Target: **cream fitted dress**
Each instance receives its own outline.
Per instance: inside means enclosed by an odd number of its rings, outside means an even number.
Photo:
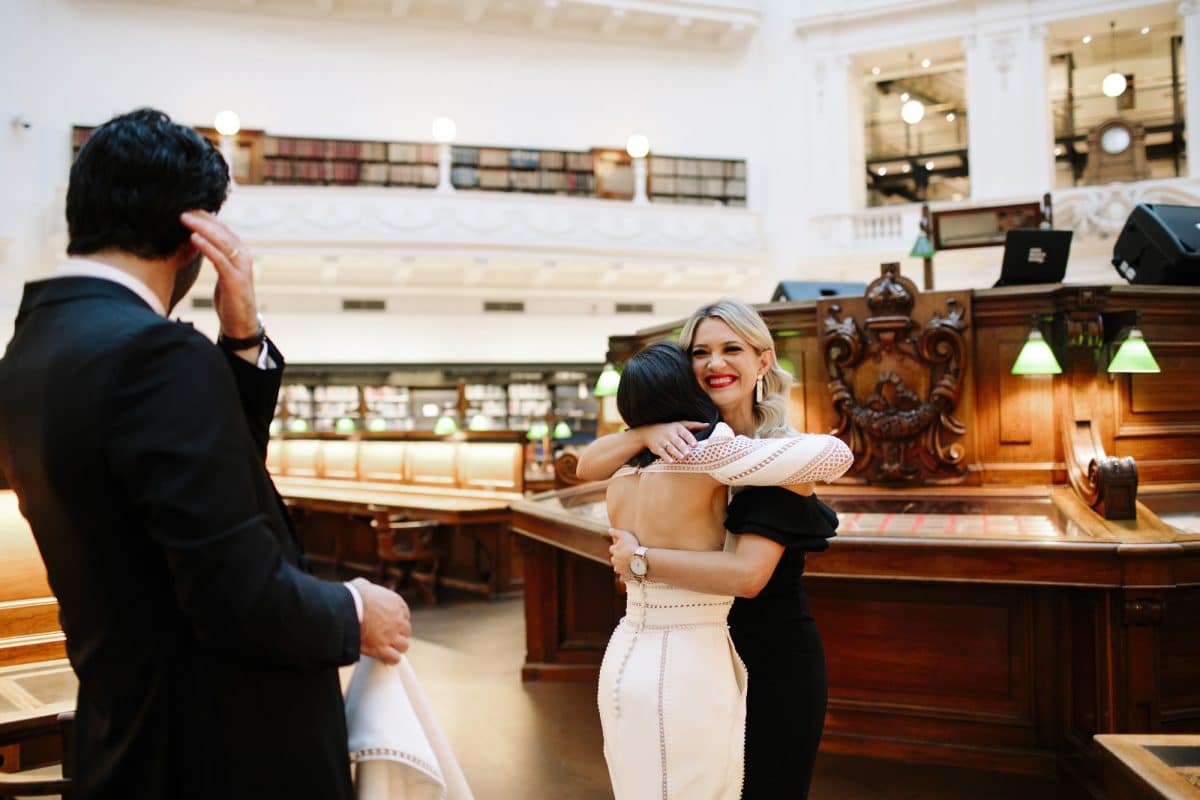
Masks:
[[[598,703],[604,738],[604,751],[616,800],[739,800],[742,786],[747,673],[730,639],[726,619],[733,597],[706,594],[651,581],[628,583],[627,611],[610,639],[600,671]],[[652,463],[641,472],[707,473],[726,485],[779,485],[832,480],[843,474],[854,461],[851,452],[841,440],[825,434],[758,440],[735,435],[722,423],[684,459],[672,464]],[[635,468],[623,468],[615,476],[633,474]]]

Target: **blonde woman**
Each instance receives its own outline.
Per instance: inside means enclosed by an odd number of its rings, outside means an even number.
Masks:
[[[729,506],[725,526],[733,535],[725,552],[700,552],[654,547],[643,550],[634,532],[614,530],[613,565],[628,581],[632,576],[630,565],[635,562],[646,578],[695,591],[737,596],[728,618],[732,639],[748,671],[744,800],[806,797],[824,723],[827,687],[823,648],[801,584],[806,552],[824,550],[837,525],[836,515],[816,499],[775,487],[754,487],[737,492]],[[723,421],[736,433],[760,439],[796,435],[786,422],[786,404],[792,376],[778,367],[769,330],[755,311],[744,304],[726,300],[699,309],[685,324],[679,341],[690,356],[693,375],[719,409]],[[639,427],[595,441],[582,453],[577,470],[584,479],[603,480],[639,451],[649,450],[667,463],[687,458],[697,443],[693,432],[707,427],[699,420]]]
[[[742,792],[746,675],[731,644],[726,617],[734,600],[729,592],[700,592],[656,579],[647,580],[634,565],[625,617],[613,632],[600,672],[598,703],[604,736],[604,749],[616,800],[736,800]],[[720,551],[725,545],[727,486],[800,486],[808,492],[813,481],[838,478],[852,463],[852,454],[842,441],[829,435],[803,435],[767,440],[735,435],[719,418],[718,408],[693,378],[689,355],[675,342],[657,342],[638,352],[627,364],[616,399],[622,418],[634,427],[685,419],[699,419],[709,423],[694,435],[702,441],[685,456],[666,464],[647,450],[637,454],[614,475],[607,489],[607,512],[613,525],[636,528],[650,545],[687,551]]]

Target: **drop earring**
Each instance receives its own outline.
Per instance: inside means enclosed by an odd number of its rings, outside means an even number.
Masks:
[[[761,375],[757,378],[756,383],[755,394],[756,402],[762,404],[764,397],[764,383],[763,378]]]

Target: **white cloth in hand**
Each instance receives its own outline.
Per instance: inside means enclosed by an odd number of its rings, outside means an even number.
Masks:
[[[350,756],[356,764],[356,795],[359,800],[474,800],[464,776],[407,659],[394,666],[389,666],[363,655],[355,670],[345,698]]]

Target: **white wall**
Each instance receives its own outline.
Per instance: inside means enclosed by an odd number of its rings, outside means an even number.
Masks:
[[[747,159],[750,205],[763,213],[768,246],[758,278],[733,294],[764,302],[777,279],[816,277],[869,281],[878,274],[876,259],[811,260],[810,216],[858,211],[862,206],[861,78],[854,54],[956,37],[1019,20],[1031,41],[1008,73],[1019,83],[1031,59],[1045,59],[1034,16],[1096,12],[1085,0],[911,3],[914,10],[898,13],[903,4],[874,2],[803,4],[788,0],[762,0],[763,22],[747,44],[728,50],[636,45],[614,40],[557,39],[548,33],[503,34],[457,25],[438,29],[387,16],[365,23],[332,15],[303,17],[104,0],[1,0],[0,10],[0,240],[0,336],[6,339],[22,281],[52,269],[60,220],[54,194],[67,182],[72,124],[95,124],[138,105],[157,105],[185,124],[207,124],[219,108],[234,108],[245,127],[283,134],[427,141],[431,119],[445,113],[455,117],[461,143],[558,148],[619,147],[633,130],[647,134],[656,153]],[[272,327],[294,361],[375,359],[405,361],[409,353],[389,358],[388,342],[413,341],[419,328],[434,346],[412,349],[434,360],[480,360],[484,352],[506,361],[600,361],[609,334],[631,332],[644,322],[608,314],[575,322],[536,315],[508,324],[486,348],[479,348],[481,329],[490,319],[444,315],[371,317],[367,323],[342,314],[277,315]],[[965,264],[946,284],[990,285],[994,269]],[[1021,173],[1020,188],[1049,188],[1050,168],[1039,161]],[[843,17],[797,30],[795,16],[818,11]],[[27,114],[35,126],[26,132],[7,125],[13,113]],[[998,168],[990,194],[1002,194],[1012,173]],[[1040,121],[1029,142],[1049,141]],[[1143,6],[1143,0],[1124,0],[1115,6]]]
[[[56,254],[46,232],[60,227],[52,193],[67,182],[71,125],[97,123],[140,104],[161,107],[182,123],[207,124],[221,107],[238,110],[244,127],[285,135],[428,140],[430,120],[443,113],[454,116],[462,143],[555,148],[621,147],[630,132],[645,132],[657,153],[744,158],[748,161],[751,205],[761,206],[769,200],[773,218],[791,221],[804,214],[804,193],[779,187],[774,176],[794,144],[769,126],[780,85],[768,85],[762,36],[730,51],[638,46],[604,41],[557,40],[546,35],[506,35],[458,27],[442,30],[382,16],[375,23],[87,0],[4,0],[0,15],[17,91],[0,102],[5,119],[19,109],[36,123],[30,132],[0,131],[4,146],[1,235],[15,240],[3,262],[6,282],[0,285],[0,316],[7,325],[16,301],[15,286],[23,279],[50,271]],[[321,338],[298,344],[304,358],[324,352],[324,341],[340,335],[338,317],[323,320]],[[600,336],[572,354],[572,360],[600,360],[606,336]],[[769,254],[772,264],[794,262],[800,242],[782,240],[785,250]],[[746,299],[765,300],[776,276],[767,273]],[[461,324],[436,326],[435,331],[447,341],[463,335]],[[613,318],[605,333],[626,332],[627,319]],[[772,25],[787,36],[787,20],[780,16]]]

